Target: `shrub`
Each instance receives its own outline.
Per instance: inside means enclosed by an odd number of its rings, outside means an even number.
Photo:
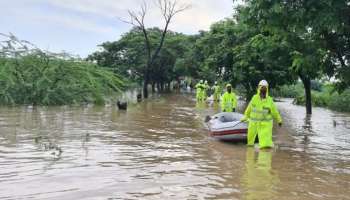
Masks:
[[[298,96],[302,95],[304,92],[302,84],[298,83],[300,84],[290,85],[284,85],[275,89],[272,89],[271,91],[271,95],[275,97],[295,98]]]
[[[322,92],[320,92],[312,91],[312,105],[314,106],[323,107],[327,107],[333,110],[335,110],[345,112],[350,112],[350,89],[345,90],[344,92],[340,94],[336,92],[332,93],[333,89],[330,89],[333,87],[329,87]],[[305,105],[305,96],[303,95],[299,95],[294,99],[293,103],[297,104],[298,105]]]
[[[30,48],[24,43],[13,36],[11,36],[7,46],[1,45],[3,47],[0,51],[0,104],[22,104],[45,105],[57,105],[81,103],[83,102],[90,103],[103,104],[107,97],[119,92],[124,88],[124,80],[111,71],[88,62],[73,57],[66,54],[56,54],[42,51],[36,48]]]
[[[344,93],[338,94],[336,94],[332,95],[331,100],[329,103],[329,108],[333,109],[334,110],[346,112],[350,112],[350,89],[348,89],[343,92]]]

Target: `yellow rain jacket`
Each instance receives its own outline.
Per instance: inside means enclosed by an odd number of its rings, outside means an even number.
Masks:
[[[212,88],[214,92],[213,95],[213,100],[215,101],[219,101],[220,99],[220,97],[221,89],[219,85],[214,85]]]
[[[196,100],[199,101],[203,101],[204,99],[204,93],[203,95],[204,91],[204,85],[200,83],[197,83],[195,87],[196,89]]]
[[[203,90],[203,99],[206,100],[207,98],[207,92],[210,87],[209,86],[207,83],[203,83],[205,84],[202,84],[204,89]]]
[[[237,106],[237,99],[235,94],[232,90],[231,93],[228,93],[227,91],[222,95],[221,104],[221,110],[224,112],[233,112],[233,108],[234,110]]]
[[[248,126],[248,130],[247,141],[248,145],[254,145],[255,138],[258,134],[259,142],[259,147],[262,148],[269,147],[273,147],[272,135],[273,121],[274,118],[278,123],[282,123],[281,117],[274,103],[272,98],[268,94],[268,90],[267,88],[266,98],[261,100],[260,93],[260,86],[256,95],[254,95],[248,106],[245,111],[243,121],[248,120],[249,125]]]

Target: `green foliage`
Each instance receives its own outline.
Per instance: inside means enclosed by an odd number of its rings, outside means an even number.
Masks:
[[[312,104],[313,106],[322,107],[327,107],[333,110],[341,111],[346,112],[350,112],[350,89],[348,89],[341,93],[336,92],[334,86],[330,85],[326,85],[324,86],[323,87],[322,92],[316,91],[312,91]],[[295,97],[294,102],[295,104],[300,105],[305,105],[305,97],[306,96],[301,93]]]
[[[249,19],[256,18],[255,25],[261,27],[261,29],[280,35],[291,48],[291,54],[293,58],[293,68],[295,72],[307,79],[314,79],[322,75],[326,75],[337,79],[336,89],[340,91],[350,87],[350,72],[349,68],[350,54],[350,22],[349,18],[350,8],[349,0],[304,0],[296,1],[274,0],[270,1],[252,0],[245,0],[246,6],[250,10],[249,15]]]
[[[159,57],[151,67],[151,82],[160,83],[176,80],[183,76],[189,76],[195,79],[205,79],[211,83],[215,81],[231,83],[244,92],[248,100],[256,92],[257,83],[262,79],[266,79],[269,83],[272,92],[279,96],[298,97],[302,101],[302,96],[306,94],[308,105],[307,111],[311,114],[311,104],[312,97],[315,105],[325,105],[329,98],[323,95],[323,90],[320,83],[310,80],[317,80],[325,78],[336,79],[335,88],[340,92],[350,87],[350,22],[349,18],[350,6],[348,0],[304,0],[296,1],[274,0],[269,1],[255,0],[244,0],[244,4],[237,9],[233,17],[212,24],[209,31],[200,31],[198,35],[188,36],[170,31]],[[133,29],[116,42],[106,43],[102,45],[104,51],[95,53],[91,58],[103,66],[108,67],[132,79],[141,81],[145,62],[145,52],[142,34],[139,29]],[[156,28],[149,29],[152,48],[157,45],[161,31]],[[298,80],[302,81],[295,86],[281,86],[294,84]],[[311,89],[315,90],[310,99]]]
[[[297,83],[299,84],[287,85],[280,86],[276,88],[271,90],[270,93],[272,96],[277,97],[291,98],[295,98],[304,94],[304,90],[302,85],[301,83]]]
[[[144,77],[145,63],[147,62],[146,51],[144,47],[144,40],[142,31],[135,28],[124,34],[120,40],[113,42],[107,42],[100,45],[103,49],[89,56],[88,60],[95,61],[100,65],[111,69],[116,72],[125,76],[132,80],[140,82],[142,81]],[[149,76],[151,82],[160,83],[167,83],[177,79],[181,76],[186,76],[196,71],[191,69],[192,65],[187,59],[191,48],[192,41],[192,36],[186,36],[186,35],[168,31],[164,45],[158,57],[149,70],[150,72]],[[161,36],[161,30],[157,28],[147,29],[152,50],[156,47]]]
[[[331,96],[331,99],[328,105],[328,107],[334,110],[345,112],[350,112],[350,89],[348,89],[346,90],[340,94],[337,93]]]
[[[327,93],[321,93],[313,91],[312,90],[311,96],[312,94],[312,104],[313,106],[322,107],[327,107],[330,101],[330,95]],[[294,99],[294,103],[298,105],[305,105],[305,95],[299,95]]]
[[[103,104],[107,97],[119,92],[124,88],[124,81],[111,71],[100,67],[94,64],[60,54],[53,54],[48,52],[44,52],[38,49],[31,49],[13,36],[8,42],[9,46],[4,46],[1,51],[0,62],[0,104],[5,104],[9,105],[18,104],[49,105],[58,105],[82,103],[84,102],[89,103]],[[16,45],[21,47],[15,47]]]

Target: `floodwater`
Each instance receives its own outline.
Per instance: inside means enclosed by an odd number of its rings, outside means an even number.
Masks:
[[[253,147],[248,148],[243,144],[221,143],[210,138],[203,122],[204,116],[215,112],[217,106],[196,105],[192,96],[185,94],[173,94],[152,98],[142,103],[129,106],[128,111],[119,111],[114,105],[99,107],[91,106],[69,107],[0,107],[0,199],[222,199],[334,199],[341,200],[350,198],[350,114],[342,114],[319,108],[314,109],[314,114],[307,118],[303,107],[291,105],[289,100],[277,103],[284,119],[284,127],[274,129],[275,148],[267,151],[260,151]]]

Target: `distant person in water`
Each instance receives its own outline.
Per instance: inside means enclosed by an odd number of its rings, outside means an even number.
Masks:
[[[216,80],[215,83],[213,87],[212,88],[213,94],[213,98],[214,102],[218,102],[220,101],[221,89]]]
[[[257,93],[258,94],[254,95],[245,111],[244,116],[240,121],[248,121],[249,125],[248,126],[248,131],[247,140],[248,146],[253,146],[255,141],[257,135],[259,139],[259,148],[268,148],[273,147],[272,135],[273,121],[274,118],[277,122],[280,127],[282,124],[282,120],[280,115],[274,103],[273,99],[269,96],[268,89],[268,83],[265,79],[259,82]]]
[[[227,84],[226,87],[226,92],[222,95],[221,100],[221,110],[224,112],[235,112],[237,105],[237,99],[235,94],[232,90],[232,86],[231,84]]]
[[[208,91],[210,87],[207,80],[206,79],[203,85],[204,89],[203,92],[203,96],[204,100],[207,100],[208,95]]]
[[[204,87],[203,80],[201,80],[196,84],[195,89],[196,87],[196,98],[197,102],[202,101],[204,100],[203,93]]]

